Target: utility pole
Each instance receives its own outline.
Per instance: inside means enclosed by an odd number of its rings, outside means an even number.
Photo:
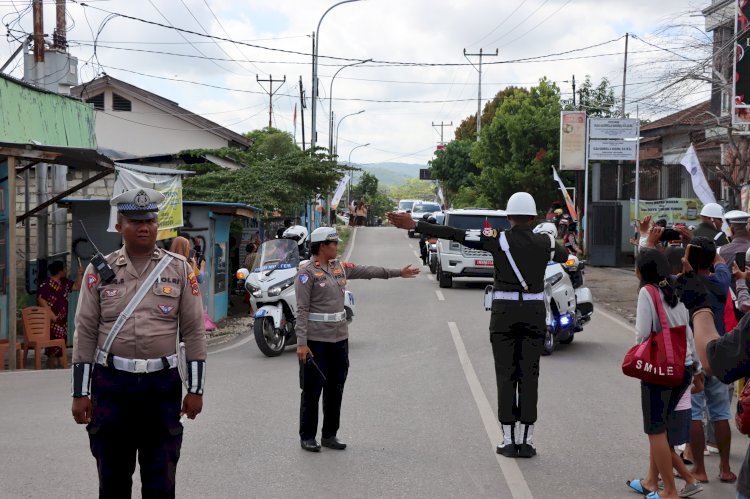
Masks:
[[[41,0],[34,0],[32,5],[33,11],[34,45],[34,60],[36,64],[43,63],[45,59],[44,56],[44,39],[43,16],[43,8]]]
[[[269,129],[272,128],[273,99],[273,95],[277,92],[286,80],[285,74],[282,80],[276,79],[275,81],[270,74],[268,79],[259,79],[256,74],[256,80],[261,86],[265,91],[265,87],[263,87],[262,83],[269,83],[269,90],[266,90],[269,96]],[[280,83],[279,88],[278,86],[274,92],[273,85],[275,83]]]
[[[450,123],[446,124],[442,121],[438,124],[437,124],[433,122],[432,125],[435,128],[440,127],[440,145],[444,145],[445,144],[444,139],[444,127],[449,126],[453,126],[452,121]]]
[[[479,56],[479,60],[478,67],[474,66],[478,73],[478,107],[476,119],[477,123],[477,141],[480,141],[481,123],[481,97],[482,75],[482,63],[483,57],[487,57],[498,56],[499,53],[497,48],[495,54],[483,54],[483,49],[480,49],[479,53],[471,54],[467,53],[465,48],[463,51],[464,55],[471,64],[469,57]]]
[[[300,87],[301,121],[302,135],[302,150],[305,151],[305,134],[304,113],[304,109],[306,108],[305,93],[303,87],[302,76],[300,75],[299,85]]]
[[[629,33],[626,33],[625,38],[625,50],[624,57],[623,76],[622,93],[620,111],[620,117],[625,119],[625,105],[626,93],[627,71],[628,47]],[[622,199],[623,173],[623,165],[622,161],[618,161],[617,174],[617,198]]]
[[[573,75],[572,78],[572,87],[573,97],[572,101],[574,109],[576,109],[576,84],[575,75]]]
[[[316,32],[312,32],[312,92],[311,109],[311,125],[310,148],[315,154],[315,148],[317,140],[316,119],[316,109],[318,93],[317,64],[317,59]]]
[[[53,33],[53,47],[61,51],[65,51],[67,47],[66,28],[66,0],[56,0],[56,27]]]

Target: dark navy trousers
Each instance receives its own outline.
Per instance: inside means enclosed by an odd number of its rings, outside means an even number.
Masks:
[[[336,436],[340,423],[340,411],[344,387],[348,372],[349,365],[348,354],[348,339],[334,343],[315,341],[308,341],[308,346],[312,352],[314,361],[320,371],[311,362],[301,363],[300,368],[300,386],[302,390],[300,409],[300,426],[299,433],[302,440],[314,439],[317,433],[319,400],[322,392],[323,398],[323,415],[322,438],[328,438]]]
[[[177,369],[169,369],[147,374],[135,374],[96,365],[93,372],[91,389],[93,408],[92,419],[87,428],[89,435],[91,451],[97,463],[100,498],[130,498],[134,471],[137,457],[140,468],[143,498],[174,498],[176,469],[181,447],[183,429],[178,417],[181,408],[182,386]]]

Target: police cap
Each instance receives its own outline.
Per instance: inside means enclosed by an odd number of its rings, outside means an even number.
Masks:
[[[329,227],[319,227],[312,232],[310,238],[311,243],[328,242],[338,242],[339,238],[335,228]]]
[[[146,220],[157,219],[159,208],[158,204],[165,199],[163,194],[153,189],[147,188],[137,188],[128,190],[118,195],[111,199],[110,205],[117,207],[118,212],[129,219],[136,220]]]
[[[745,224],[750,218],[750,214],[746,212],[738,210],[732,210],[725,213],[724,218],[728,224]]]

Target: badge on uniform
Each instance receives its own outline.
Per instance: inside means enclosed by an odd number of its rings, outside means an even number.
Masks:
[[[89,274],[88,274],[86,279],[87,285],[87,286],[90,290],[98,281],[98,277],[95,273],[91,273]]]
[[[167,286],[166,286],[162,288],[162,292],[166,295],[171,295],[172,293],[172,288]]]
[[[482,234],[486,237],[490,238],[495,238],[499,235],[497,229],[493,229],[488,227],[482,230]]]
[[[190,283],[191,287],[191,291],[193,295],[198,296],[200,293],[199,285],[197,281],[197,279],[194,272],[190,272],[188,275],[188,279]],[[164,288],[165,290],[165,294],[171,294],[171,290],[171,288]],[[169,293],[166,293],[166,289],[169,289],[170,291]]]
[[[299,280],[301,284],[305,284],[308,282],[309,278],[308,274],[302,273],[299,276]]]
[[[173,306],[163,305],[158,305],[158,307],[164,315],[165,314],[169,314],[174,308]]]
[[[104,292],[105,297],[109,298],[113,298],[118,296],[119,294],[119,290],[117,289],[105,289]]]

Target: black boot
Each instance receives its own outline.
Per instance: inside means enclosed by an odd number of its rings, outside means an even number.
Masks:
[[[347,445],[339,440],[335,435],[334,437],[322,438],[321,442],[322,446],[332,449],[337,450],[342,450],[346,449]]]
[[[533,441],[534,424],[520,424],[520,434],[519,436],[520,442],[518,446],[518,457],[527,458],[531,458],[537,454]]]
[[[321,448],[320,444],[314,439],[301,440],[301,448],[307,451],[312,452],[320,452]]]
[[[501,425],[503,433],[503,442],[498,445],[497,444],[496,453],[511,458],[517,457],[517,446],[515,442],[515,436],[516,424],[514,423],[510,425],[504,424]]]

